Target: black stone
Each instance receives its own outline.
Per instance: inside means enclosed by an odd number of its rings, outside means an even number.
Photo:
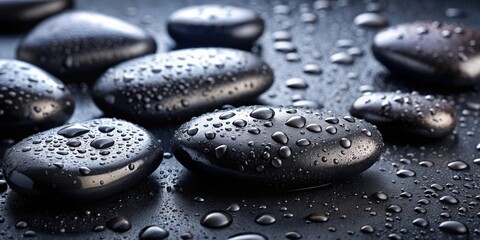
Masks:
[[[30,64],[15,60],[0,60],[0,136],[14,138],[21,137],[42,130],[61,125],[70,118],[74,110],[75,106],[73,97],[70,92],[62,82],[44,71]]]
[[[235,180],[246,185],[267,186],[273,189],[281,189],[285,190],[306,188],[322,185],[360,173],[370,167],[377,159],[380,154],[383,143],[381,135],[375,127],[370,124],[358,119],[348,118],[350,122],[330,112],[321,113],[301,108],[297,109],[253,106],[234,109],[221,110],[194,118],[180,127],[176,132],[171,143],[172,151],[179,161],[187,168],[199,174],[220,179],[226,178]],[[308,131],[305,126],[318,125],[320,130],[332,125],[324,120],[330,117],[335,117],[339,120],[335,125],[339,131],[332,134],[322,131]],[[273,112],[272,117],[266,119],[252,117],[252,112],[258,112],[258,109],[267,109]],[[219,116],[229,112],[235,113],[235,116],[227,120],[221,120]],[[248,123],[243,127],[235,127],[232,122],[241,119]],[[222,137],[212,138],[206,138],[205,133],[214,131]],[[198,128],[198,132],[192,136],[187,133],[189,128]],[[301,124],[287,125],[289,119],[294,119]],[[255,135],[248,130],[257,127],[259,135]],[[212,126],[219,123],[223,124],[219,129]],[[349,140],[349,147],[345,149],[345,140]],[[364,133],[364,128],[371,132],[370,136]]]
[[[382,130],[386,132],[399,133],[428,138],[438,138],[443,137],[449,134],[454,130],[456,123],[455,112],[452,106],[446,100],[436,98],[430,95],[424,96],[415,92],[409,93],[392,92],[388,93],[374,93],[360,97],[352,105],[350,112],[353,116],[364,119],[369,122],[376,125]]]
[[[25,30],[42,20],[59,12],[72,8],[74,4],[74,0],[2,0],[0,3],[0,32],[20,32]]]
[[[21,141],[7,151],[2,168],[6,179],[11,189],[21,195],[33,198],[64,199],[76,201],[86,201],[106,197],[126,189],[150,175],[160,164],[163,152],[157,139],[144,129],[123,120],[109,119],[104,118],[77,123],[66,127],[59,127],[36,134]],[[86,129],[90,131],[75,131],[79,134],[64,136],[59,133],[65,133],[65,129]],[[115,127],[116,130],[109,133],[102,133],[98,128],[105,125]],[[69,146],[67,143],[74,140],[81,143],[76,147]],[[100,139],[110,139],[99,145],[93,144]],[[101,146],[96,148],[91,146]]]
[[[95,79],[108,68],[123,61],[140,56],[156,52],[156,44],[152,36],[140,28],[116,18],[92,12],[75,11],[61,14],[50,18],[37,25],[19,44],[17,50],[17,58],[40,67],[65,81],[81,80],[82,81]]]
[[[108,114],[137,121],[159,124],[186,118],[215,109],[223,105],[255,98],[270,87],[273,82],[273,73],[269,66],[253,54],[239,50],[219,48],[196,48],[176,51],[148,56],[123,63],[111,69],[101,77],[95,85],[93,91],[94,100],[101,109]]]
[[[180,9],[172,13],[169,17],[167,25],[169,35],[177,42],[180,47],[224,47],[243,48],[251,46],[262,34],[264,29],[264,22],[260,15],[249,9],[232,6],[222,5],[205,5],[201,6],[192,6]]]
[[[430,83],[441,84],[447,86],[470,86],[480,82],[480,64],[478,60],[480,56],[480,31],[454,24],[434,22],[414,22],[395,26],[382,31],[375,36],[372,47],[375,58],[383,64],[393,72],[408,78],[417,80],[424,83]]]

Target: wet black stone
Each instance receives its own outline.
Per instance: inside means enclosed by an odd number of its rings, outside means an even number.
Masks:
[[[273,73],[269,66],[256,56],[250,53],[238,50],[221,48],[196,48],[176,51],[148,56],[128,61],[110,69],[96,83],[93,90],[94,99],[98,106],[108,114],[137,121],[160,124],[190,117],[228,104],[255,98],[269,88],[273,82]]]
[[[167,239],[168,235],[169,237],[169,232],[166,230],[158,226],[148,226],[144,228],[143,228],[139,234],[139,239],[142,240],[156,240]]]
[[[184,166],[197,173],[211,177],[233,179],[246,184],[253,182],[260,186],[268,186],[274,189],[296,189],[317,186],[360,173],[372,165],[377,159],[383,145],[380,133],[371,125],[361,120],[348,121],[332,113],[322,113],[300,108],[296,109],[254,106],[248,106],[235,109],[223,110],[205,114],[195,118],[181,126],[176,132],[171,144],[173,153]],[[301,128],[313,124],[319,125],[317,130],[331,125],[324,120],[330,117],[336,117],[338,121],[338,129],[335,134],[319,131],[311,131]],[[207,119],[216,119],[227,111],[236,112],[235,116],[230,119],[222,121],[223,126],[219,128],[214,128]],[[247,125],[241,128],[232,126],[231,122],[237,119],[245,120]],[[214,131],[225,137],[211,139],[205,138],[205,133]],[[198,128],[198,134],[191,136],[186,132],[193,127]],[[269,112],[268,116],[261,114],[262,118],[255,118],[259,112]],[[371,136],[365,135],[361,129],[369,129]],[[272,127],[265,127],[264,122],[272,122]],[[258,130],[254,133],[247,130],[252,127]],[[302,174],[297,174],[297,169],[303,169]],[[285,123],[294,122],[293,127]]]
[[[163,152],[159,145],[158,140],[144,129],[125,121],[105,118],[76,123],[66,127],[59,127],[36,134],[23,140],[15,145],[6,153],[2,167],[5,178],[11,189],[23,196],[34,198],[65,199],[75,201],[86,201],[106,197],[126,189],[150,175],[160,164]],[[83,129],[88,131],[83,130],[83,134],[76,134],[67,136],[58,134],[67,129]],[[102,132],[98,128],[103,125],[113,126],[120,131],[114,131],[107,134]],[[72,148],[66,144],[74,140],[81,143],[78,147]],[[29,146],[32,151],[21,151]],[[36,145],[32,142],[41,142]]]
[[[364,119],[378,126],[382,130],[386,132],[400,133],[427,138],[438,138],[443,137],[451,133],[454,129],[456,124],[455,111],[451,105],[443,99],[438,99],[431,96],[424,96],[414,92],[410,94],[395,92],[396,93],[374,93],[362,96],[355,101],[351,107],[350,112],[353,116]]]
[[[387,29],[377,34],[372,45],[372,49],[375,57],[379,61],[393,72],[408,78],[417,80],[418,82],[440,84],[447,86],[470,86],[480,82],[480,71],[476,70],[480,68],[480,64],[477,60],[480,54],[480,32],[476,30],[451,23],[427,22],[415,22],[395,26]]]
[[[110,67],[123,61],[136,57],[156,52],[156,44],[153,38],[143,30],[131,24],[109,16],[91,12],[74,11],[58,15],[48,19],[35,27],[19,44],[17,50],[17,58],[24,61],[29,62],[51,73],[64,81],[77,81],[93,80]]]
[[[42,70],[30,64],[15,60],[0,60],[0,136],[9,137],[19,137],[60,125],[67,121],[71,116],[75,107],[73,96],[63,83],[54,77]],[[14,134],[11,133],[14,128]]]
[[[0,3],[0,31],[5,32],[17,32],[25,30],[42,20],[48,17],[70,8],[74,5],[74,0],[41,0],[43,1],[35,0],[2,0]]]
[[[174,12],[169,16],[167,26],[168,32],[173,39],[182,47],[224,47],[243,48],[251,46],[262,34],[264,29],[264,22],[260,15],[249,9],[225,5],[203,5],[199,6],[192,6],[180,9]]]

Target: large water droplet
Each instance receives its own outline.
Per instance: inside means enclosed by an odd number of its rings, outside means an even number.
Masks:
[[[233,219],[231,215],[228,212],[219,210],[221,211],[213,211],[206,214],[201,218],[200,222],[202,226],[209,228],[222,228],[227,227],[232,223]]]
[[[61,129],[56,133],[67,138],[72,138],[77,137],[89,132],[90,130],[87,128],[81,125],[73,125]]]

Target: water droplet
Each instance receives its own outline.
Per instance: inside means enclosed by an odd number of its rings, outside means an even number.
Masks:
[[[142,240],[156,240],[165,239],[169,236],[169,232],[166,230],[158,226],[147,226],[140,231],[139,235],[139,239]]]
[[[350,140],[346,138],[342,138],[340,141],[340,145],[344,148],[346,149],[350,148],[352,144],[351,140]]]
[[[310,124],[308,125],[307,125],[306,129],[312,132],[317,133],[321,132],[322,130],[321,126],[317,124]]]
[[[264,236],[260,234],[254,233],[241,233],[232,236],[227,239],[230,240],[266,240],[268,239]]]
[[[317,223],[320,223],[327,222],[329,219],[325,214],[316,212],[318,213],[312,213],[306,217],[306,220]]]
[[[117,232],[124,232],[128,231],[131,227],[131,224],[129,220],[124,216],[116,216],[108,221],[107,223],[107,227],[111,229],[112,231]]]
[[[439,226],[439,229],[447,233],[457,235],[463,235],[468,234],[468,229],[466,225],[457,221],[444,221],[446,222],[442,222]]]
[[[73,125],[61,129],[56,133],[67,138],[72,138],[77,137],[89,132],[90,130],[87,128],[81,125]]]
[[[425,227],[429,225],[429,224],[428,220],[427,220],[423,218],[416,218],[416,219],[412,221],[413,225],[420,227]]]
[[[346,53],[342,52],[337,52],[339,53],[335,53],[330,56],[330,60],[332,63],[341,64],[351,64],[354,62],[354,58],[350,55]]]
[[[213,211],[206,214],[201,218],[200,222],[202,226],[209,228],[222,228],[227,227],[232,223],[233,219],[231,215],[228,212],[219,210],[221,211]]]
[[[82,174],[84,176],[88,175],[92,172],[91,171],[88,167],[80,167],[79,170],[80,174]]]
[[[226,145],[221,145],[215,148],[215,154],[216,158],[222,158],[225,154],[228,148]]]
[[[363,226],[362,226],[360,230],[362,231],[360,232],[367,233],[372,233],[376,230],[370,225],[365,225]]]
[[[459,203],[458,199],[454,198],[456,197],[450,196],[442,196],[439,200],[441,203],[453,205],[453,204],[457,204]]]
[[[104,133],[108,133],[113,131],[115,128],[114,126],[104,125],[103,125],[98,128],[100,132]]]
[[[285,125],[296,128],[302,128],[304,127],[306,123],[306,119],[302,116],[291,116],[285,123]]]
[[[255,222],[261,225],[270,225],[275,223],[276,222],[276,218],[273,215],[269,214],[260,214],[255,218]]]
[[[278,143],[283,144],[289,143],[288,142],[288,138],[286,134],[282,132],[278,131],[274,133],[273,133],[271,137],[272,137],[272,139]]]
[[[250,113],[250,116],[253,118],[259,119],[266,120],[270,119],[274,117],[275,113],[271,108],[263,107],[261,107],[254,110]]]
[[[106,137],[102,137],[104,138],[99,138],[94,140],[90,143],[90,147],[91,146],[97,149],[105,149],[110,147],[114,145],[115,141],[113,139]]]
[[[372,28],[377,28],[384,27],[388,25],[388,20],[383,16],[377,13],[362,13],[354,18],[354,23],[358,26]]]
[[[413,177],[417,174],[414,171],[406,169],[400,169],[402,170],[398,170],[396,173],[397,176],[402,178]]]
[[[456,161],[448,163],[448,167],[453,170],[458,171],[469,169],[469,165],[466,163],[462,161]]]

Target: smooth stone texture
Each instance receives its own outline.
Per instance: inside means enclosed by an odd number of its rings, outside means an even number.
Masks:
[[[221,110],[194,118],[180,127],[172,139],[171,145],[173,153],[184,166],[196,173],[218,179],[232,179],[249,186],[267,187],[271,189],[289,190],[306,188],[324,185],[331,182],[353,176],[369,168],[377,159],[380,154],[383,143],[380,133],[374,126],[361,120],[348,117],[343,118],[329,112],[320,113],[306,109],[249,106],[233,109]],[[220,116],[227,113],[236,113],[233,117],[223,121]],[[232,123],[243,120],[247,123],[239,128]],[[205,137],[210,132],[216,133],[215,137]],[[195,134],[187,134],[192,129],[197,129]],[[346,139],[350,144],[341,144]],[[336,130],[328,132],[330,128]]]
[[[373,42],[372,49],[374,56],[391,71],[404,77],[417,80],[423,83],[430,83],[441,84],[447,86],[470,86],[476,84],[480,81],[480,31],[450,23],[428,22],[414,22],[399,25],[383,30],[376,35]]]
[[[157,124],[164,124],[173,120],[184,119],[229,104],[241,101],[252,100],[266,90],[272,85],[274,76],[269,66],[256,56],[250,53],[238,50],[221,48],[196,48],[176,51],[148,56],[123,63],[111,69],[100,78],[93,88],[94,99],[98,106],[108,114],[133,120]]]
[[[38,22],[48,17],[70,8],[72,8],[74,4],[74,0],[2,0],[0,3],[0,31],[11,32],[16,32],[24,30]]]
[[[82,81],[95,79],[103,72],[110,67],[126,60],[155,52],[157,48],[155,41],[146,31],[134,25],[112,17],[92,12],[74,11],[61,14],[50,18],[37,25],[19,44],[17,50],[17,58],[40,67],[65,81],[81,80]]]
[[[142,180],[152,173],[160,164],[163,152],[157,139],[141,127],[125,121],[121,120],[103,118],[55,128],[36,134],[21,141],[6,152],[2,168],[5,178],[12,190],[23,196],[33,198],[63,199],[75,201],[83,201],[92,200],[109,196],[126,189]],[[91,142],[100,138],[109,138],[116,142],[112,146],[105,148],[99,148],[91,147]],[[99,129],[103,125],[113,126],[117,130],[107,133],[102,133]],[[75,140],[81,143],[78,147],[69,147],[67,143]],[[65,132],[72,133],[65,136]]]
[[[0,60],[0,136],[19,137],[60,125],[67,121],[71,116],[74,110],[75,106],[73,97],[65,85],[59,80],[42,70],[30,64],[15,60]],[[14,128],[15,134],[11,133]]]
[[[169,16],[167,26],[168,32],[173,39],[182,47],[226,47],[241,48],[250,46],[262,35],[264,28],[264,22],[260,15],[249,9],[225,5],[203,5],[199,6],[192,6],[180,9],[174,12]]]
[[[439,138],[448,135],[454,130],[456,123],[455,111],[451,105],[444,99],[437,99],[430,95],[425,96],[421,95],[416,92],[408,93],[394,92],[380,93],[367,94],[355,100],[351,108],[350,112],[353,116],[364,119],[369,122],[376,125],[382,130],[414,136],[429,138]]]

